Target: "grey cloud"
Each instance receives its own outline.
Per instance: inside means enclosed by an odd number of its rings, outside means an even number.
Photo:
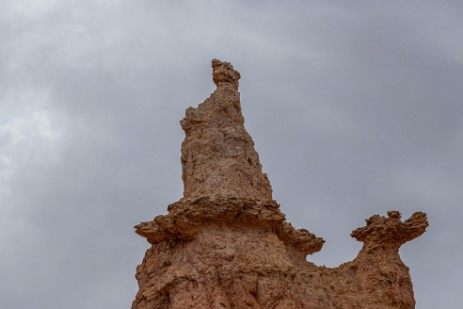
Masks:
[[[273,1],[198,2],[128,1],[96,1],[62,2],[44,1],[6,2],[0,14],[0,84],[0,172],[0,224],[0,271],[6,279],[0,282],[0,307],[5,308],[128,308],[138,287],[133,276],[148,244],[133,233],[132,225],[165,212],[167,205],[182,196],[180,146],[183,135],[178,123],[187,106],[199,104],[213,91],[209,63],[213,57],[231,61],[242,74],[241,94],[246,123],[283,210],[294,225],[307,228],[327,240],[324,249],[308,259],[331,267],[355,257],[360,247],[348,234],[371,215],[398,208],[406,216],[417,210],[427,211],[431,225],[426,234],[401,248],[402,257],[412,271],[418,308],[455,307],[462,304],[456,288],[463,274],[456,268],[463,254],[457,238],[461,233],[463,168],[461,164],[463,127],[461,39],[462,7],[458,2],[437,3],[430,1],[357,2],[295,1],[290,4]]]

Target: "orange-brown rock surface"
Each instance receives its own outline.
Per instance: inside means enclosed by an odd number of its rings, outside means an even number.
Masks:
[[[167,214],[136,226],[136,232],[147,239],[152,246],[147,250],[143,263],[136,268],[139,289],[131,309],[178,308],[312,308],[415,308],[412,284],[408,270],[401,260],[398,251],[402,244],[421,235],[428,225],[425,213],[418,212],[402,222],[398,211],[390,211],[386,217],[376,215],[366,220],[366,226],[357,229],[350,235],[365,244],[355,259],[336,268],[319,267],[306,261],[306,256],[320,250],[324,241],[304,229],[295,229],[287,222],[277,203],[272,199],[272,190],[267,176],[263,173],[252,139],[244,128],[244,119],[241,112],[238,82],[240,75],[230,63],[212,60],[213,80],[217,87],[212,95],[196,108],[189,107],[181,124],[186,134],[182,147],[184,195],[179,201],[170,205]]]

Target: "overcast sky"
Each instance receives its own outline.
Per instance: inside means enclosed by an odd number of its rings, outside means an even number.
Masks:
[[[211,58],[231,61],[242,76],[240,90],[245,121],[281,208],[293,226],[304,227],[327,241],[322,251],[308,258],[314,263],[335,266],[354,258],[362,245],[348,235],[369,216],[399,209],[407,219],[415,211],[426,211],[431,225],[423,236],[401,247],[402,260],[410,267],[418,309],[462,308],[463,210],[463,1],[266,1],[50,0],[0,0],[0,309],[129,309],[137,289],[134,273],[150,244],[133,232],[133,225],[166,212],[166,206],[182,197],[180,145],[184,136],[179,124],[186,108],[202,102],[216,88],[211,80]]]

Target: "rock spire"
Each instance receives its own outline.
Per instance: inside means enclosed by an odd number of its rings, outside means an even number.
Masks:
[[[204,197],[227,197],[246,198],[256,200],[272,200],[272,190],[266,175],[262,173],[262,169],[258,155],[254,148],[254,143],[244,127],[244,119],[242,114],[238,89],[239,72],[235,71],[230,63],[214,59],[212,63],[213,73],[213,80],[217,87],[216,91],[212,95],[196,108],[188,107],[185,117],[180,123],[187,136],[182,145],[182,158],[184,189],[184,198],[194,199]]]
[[[413,289],[408,270],[401,260],[398,252],[401,245],[421,235],[428,225],[426,215],[419,211],[403,222],[398,211],[390,211],[386,217],[375,215],[366,221],[366,226],[357,229],[350,235],[365,244],[355,259],[336,268],[319,267],[306,261],[306,256],[320,250],[325,241],[304,229],[295,229],[286,220],[272,196],[272,190],[268,178],[264,173],[252,140],[244,127],[238,90],[240,75],[230,63],[214,59],[212,63],[212,76],[217,88],[208,99],[195,108],[189,107],[181,124],[186,136],[182,146],[181,160],[183,169],[184,195],[179,201],[168,206],[168,214],[155,217],[152,221],[144,222],[136,226],[136,232],[147,239],[152,246],[148,249],[141,265],[137,267],[138,292],[131,309],[176,308],[271,308],[344,309],[369,308],[373,309],[414,308]]]

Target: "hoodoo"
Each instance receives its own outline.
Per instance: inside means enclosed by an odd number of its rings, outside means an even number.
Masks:
[[[336,308],[407,309],[415,307],[412,284],[408,269],[401,260],[398,252],[401,245],[421,235],[429,225],[423,212],[414,213],[408,220],[402,221],[398,211],[389,211],[386,217],[376,215],[366,220],[366,226],[353,231],[351,236],[365,244],[355,259],[336,268],[319,267],[306,261],[306,256],[320,250],[325,241],[304,229],[295,229],[287,222],[277,203],[273,200],[270,182],[264,173],[252,140],[245,128],[238,90],[240,75],[230,63],[213,59],[212,64],[212,76],[217,88],[208,99],[195,108],[189,107],[181,124],[186,136],[182,146],[181,158],[184,187],[184,195],[180,200],[168,206],[168,214],[155,217],[152,221],[144,222],[136,226],[136,232],[147,239],[151,245],[136,273],[139,289],[131,309],[240,308],[290,308],[325,309]]]

